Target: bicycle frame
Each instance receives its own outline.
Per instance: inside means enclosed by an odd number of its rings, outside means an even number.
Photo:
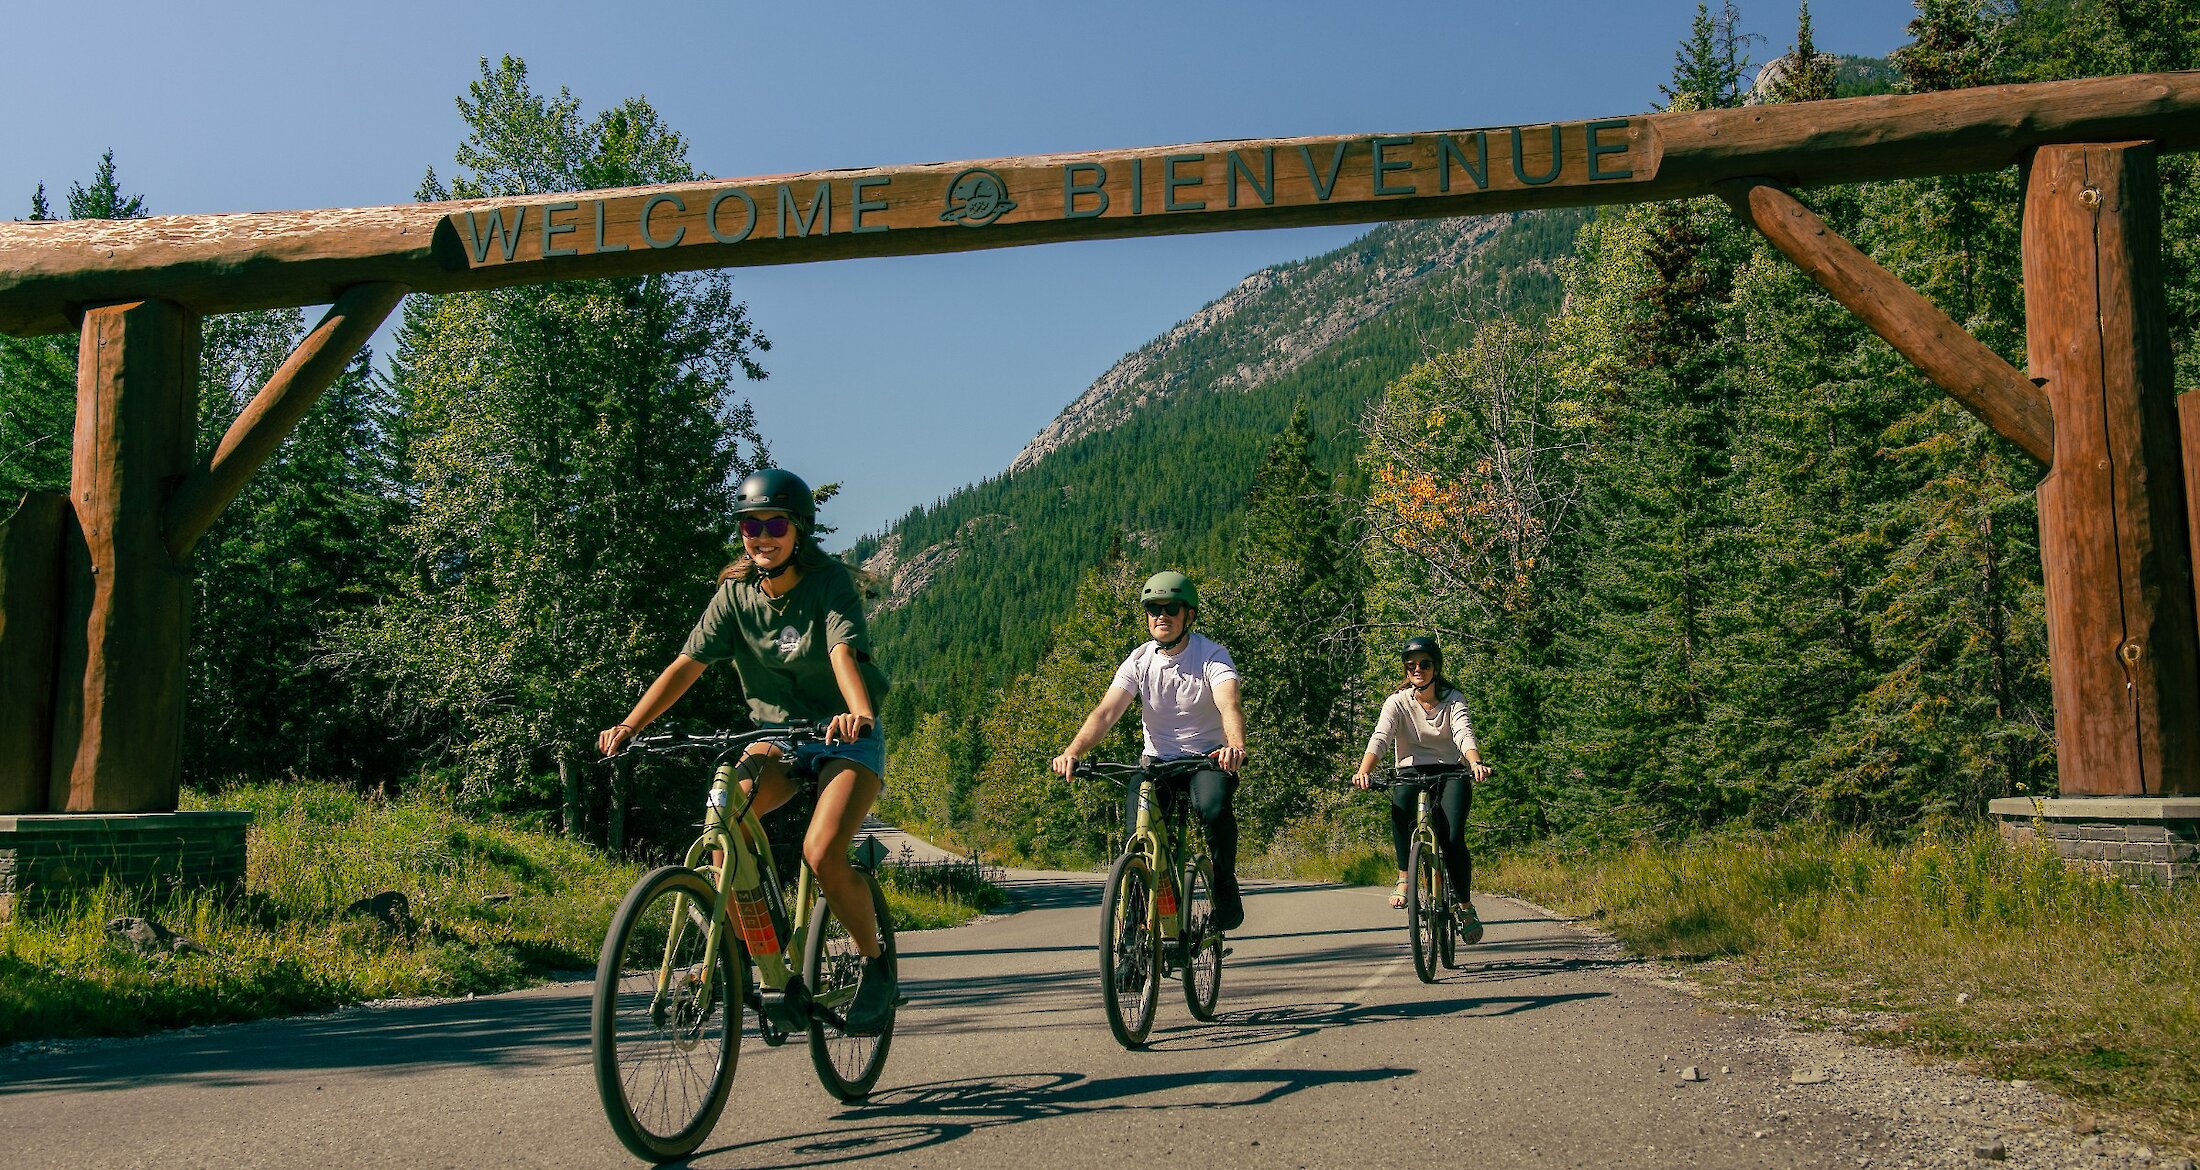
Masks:
[[[764,988],[784,992],[792,978],[789,956],[800,954],[820,894],[814,874],[806,862],[800,866],[794,907],[788,911],[768,838],[751,800],[742,804],[737,821],[729,825],[727,812],[740,768],[733,762],[719,763],[708,796],[703,832],[688,846],[683,865],[710,876],[719,910],[706,926],[705,955],[715,957],[726,944],[734,889],[758,888],[775,919],[792,923],[780,950],[767,955],[750,954]],[[659,1010],[674,986],[673,959],[685,930],[693,928],[682,895],[678,895],[652,1002],[652,1011]],[[719,973],[718,963],[706,961],[697,998],[708,1003]],[[710,864],[708,859],[715,851],[727,864]]]
[[[1123,853],[1142,852],[1155,869],[1156,897],[1149,900],[1148,925],[1158,925],[1163,938],[1175,938],[1189,929],[1190,904],[1181,888],[1183,863],[1194,827],[1188,814],[1189,794],[1177,801],[1173,817],[1164,817],[1159,774],[1170,774],[1170,761],[1141,769],[1137,812],[1133,832],[1125,843]],[[1163,887],[1175,891],[1176,912],[1163,918],[1158,895]]]

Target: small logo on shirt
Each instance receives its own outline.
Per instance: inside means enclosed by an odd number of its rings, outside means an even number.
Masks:
[[[782,628],[778,636],[778,648],[784,657],[791,658],[795,656],[800,646],[802,638],[800,632],[791,626]]]

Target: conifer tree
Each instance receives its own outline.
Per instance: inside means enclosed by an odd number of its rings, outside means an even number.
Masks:
[[[0,506],[12,511],[15,494],[24,490],[65,492],[68,484],[75,414],[77,338],[68,334],[23,338],[0,334]],[[70,219],[127,219],[147,215],[143,196],[122,193],[112,148],[104,152],[89,185],[72,183],[66,202]],[[33,194],[28,219],[40,221],[53,218],[42,182]]]
[[[1120,836],[1121,804],[1117,790],[1103,783],[1061,780],[1050,771],[1049,762],[1074,736],[1088,714],[1105,696],[1116,668],[1145,635],[1136,604],[1140,568],[1124,557],[1119,543],[1111,547],[1107,560],[1084,573],[1069,609],[1052,629],[1049,648],[1033,670],[1009,682],[982,721],[983,761],[978,765],[971,803],[979,843],[1008,855],[1044,864],[1090,863],[1104,858]],[[1136,706],[1089,755],[1095,759],[1129,762],[1138,759],[1142,737]]]
[[[1313,466],[1307,406],[1301,403],[1269,450],[1253,483],[1232,579],[1227,589],[1208,589],[1202,597],[1201,624],[1230,649],[1239,669],[1247,723],[1248,759],[1235,803],[1248,843],[1263,843],[1288,820],[1311,809],[1323,782],[1339,774],[1352,722],[1343,701],[1360,668],[1360,585],[1328,474]]]
[[[1797,39],[1790,52],[1778,60],[1779,68],[1766,100],[1777,103],[1787,103],[1822,100],[1835,97],[1836,69],[1833,57],[1816,51],[1809,8],[1806,0],[1799,5]]]
[[[764,346],[723,274],[562,283],[451,296],[408,303],[392,370],[410,512],[399,534],[410,561],[379,606],[345,627],[340,657],[360,680],[374,679],[391,711],[456,754],[482,792],[519,807],[557,808],[569,834],[595,823],[595,775],[582,756],[595,731],[618,718],[674,652],[709,595],[712,572],[724,559],[732,482],[763,454],[750,408],[733,394],[738,379],[763,375],[753,355]],[[692,180],[684,142],[638,97],[588,120],[571,94],[534,92],[524,63],[509,57],[482,70],[458,105],[468,128],[448,194],[464,198]],[[684,703],[684,712],[715,721],[733,718],[722,670]],[[611,807],[601,824],[624,823],[622,807]],[[422,194],[443,194],[432,173]]]
[[[1738,11],[1732,0],[1723,0],[1716,15],[1700,1],[1688,36],[1676,53],[1672,82],[1660,86],[1661,93],[1668,99],[1668,108],[1678,110],[1723,108],[1741,105],[1744,95],[1742,82],[1747,70],[1746,45],[1752,34],[1740,32]]]

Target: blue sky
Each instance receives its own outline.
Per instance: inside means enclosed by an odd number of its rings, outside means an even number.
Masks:
[[[1696,7],[1691,0],[1546,0],[1541,4],[1344,2],[1028,4],[786,3],[275,4],[101,3],[95,31],[18,0],[5,0],[0,19],[15,44],[0,78],[0,107],[12,111],[0,148],[0,214],[22,215],[41,180],[55,201],[112,146],[125,184],[160,214],[362,205],[407,201],[429,164],[445,175],[462,130],[453,104],[486,56],[522,56],[539,89],[569,88],[591,111],[641,93],[686,137],[698,168],[721,177],[1245,137],[1409,131],[1638,113],[1653,104]],[[1195,311],[1253,269],[1335,248],[1365,229],[1330,228],[1100,242],[739,271],[735,285],[773,344],[767,381],[747,387],[780,460],[813,480],[846,484],[824,516],[848,539],[1004,466],[1025,441],[1117,358]],[[1903,42],[1910,0],[1821,0],[1814,17],[1821,50],[1881,55]],[[1793,0],[1741,2],[1758,62],[1784,51],[1794,38]]]

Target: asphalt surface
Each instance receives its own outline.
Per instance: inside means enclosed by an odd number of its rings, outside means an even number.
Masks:
[[[801,1042],[774,1049],[745,1038],[730,1106],[693,1166],[1111,1167],[1168,1156],[1178,1166],[1856,1166],[1880,1153],[1881,1133],[1829,1094],[1796,1091],[1767,1022],[1721,1015],[1637,972],[1611,945],[1513,901],[1480,898],[1488,936],[1435,986],[1414,978],[1400,914],[1386,907],[1387,890],[1248,882],[1248,923],[1232,938],[1216,1023],[1194,1023],[1177,984],[1165,985],[1150,1047],[1129,1053],[1112,1041],[1100,1009],[1094,951],[1100,878],[1081,874],[1011,874],[1018,910],[959,929],[902,936],[906,1006],[883,1080],[870,1103],[844,1107],[819,1088]],[[11,1167],[595,1167],[637,1165],[615,1141],[601,1113],[588,1063],[587,983],[463,1001],[368,1006],[322,1016],[105,1042],[0,1059],[0,1161]],[[1708,1079],[1681,1082],[1686,1065]]]

